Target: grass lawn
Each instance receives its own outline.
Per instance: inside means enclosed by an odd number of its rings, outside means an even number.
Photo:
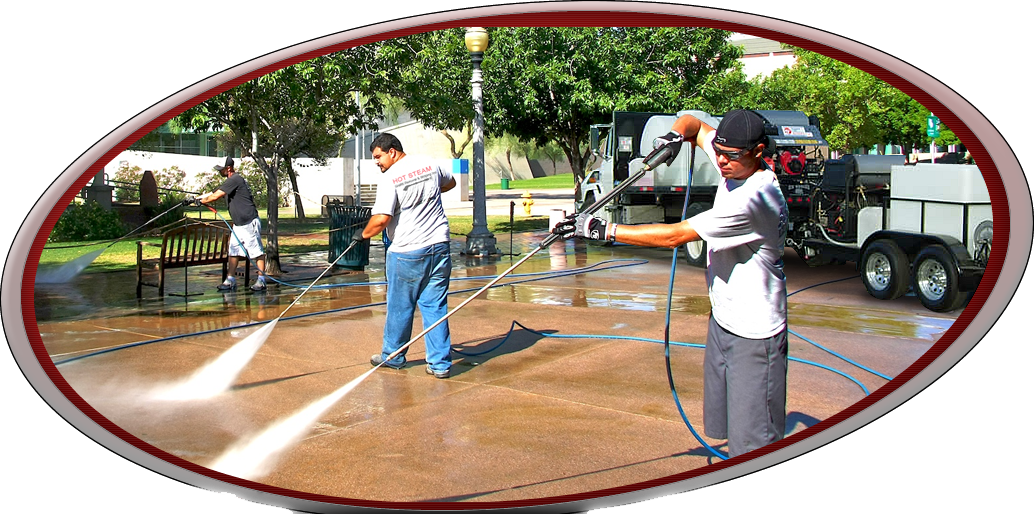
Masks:
[[[574,183],[573,174],[568,173],[524,180],[515,180],[509,182],[509,189],[574,189]],[[486,190],[500,190],[502,186],[498,183],[493,184],[486,184]]]
[[[295,219],[293,207],[279,210],[278,229],[278,239],[280,256],[328,250],[329,219],[319,217],[319,212],[307,213],[307,219]],[[141,240],[161,244],[161,237],[138,237],[134,235],[107,248],[83,273],[135,270],[137,246],[136,242]],[[77,243],[67,242],[46,244],[39,260],[41,266],[60,265],[91,252],[103,249],[110,244],[111,240],[93,243]],[[514,219],[513,232],[544,230],[548,228],[548,216],[533,216]],[[449,216],[450,230],[454,237],[466,235],[473,229],[472,216]],[[487,217],[488,229],[499,237],[510,232],[509,216],[491,216]],[[221,219],[206,209],[199,213],[195,209],[187,213],[189,217],[222,224]],[[159,248],[145,247],[144,258],[156,258],[159,254]],[[264,233],[268,228],[265,212],[260,210]],[[220,211],[219,215],[228,220],[230,215],[225,211]]]

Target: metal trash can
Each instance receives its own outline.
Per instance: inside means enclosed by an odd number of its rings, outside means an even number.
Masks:
[[[321,201],[321,216],[325,217],[330,216],[326,206],[329,204],[339,203],[343,205],[355,205],[354,196],[348,195],[323,195]]]
[[[345,255],[341,256],[351,243],[353,235],[356,231],[362,231],[368,223],[371,217],[372,207],[361,207],[332,202],[326,205],[330,218],[329,249],[328,262],[333,263],[337,261],[334,266],[362,271],[369,262],[369,240],[355,247]]]

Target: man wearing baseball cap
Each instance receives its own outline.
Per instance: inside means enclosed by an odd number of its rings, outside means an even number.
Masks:
[[[704,366],[704,432],[713,439],[728,439],[729,456],[733,457],[782,439],[785,429],[787,350],[786,289],[782,261],[789,213],[776,176],[762,158],[765,138],[763,118],[751,110],[728,111],[716,129],[689,114],[678,117],[670,133],[654,140],[654,148],[670,147],[676,156],[684,141],[700,147],[721,175],[713,208],[676,224],[618,225],[587,214],[572,215],[556,225],[552,231],[563,236],[612,241],[642,246],[674,248],[702,238],[708,246],[706,275],[711,306]]]
[[[200,203],[208,204],[225,197],[233,224],[228,260],[228,274],[225,282],[218,286],[218,290],[230,290],[236,287],[235,273],[240,258],[253,258],[259,271],[256,281],[250,288],[256,291],[266,290],[264,249],[261,242],[261,225],[257,210],[249,186],[242,176],[236,173],[232,157],[227,156],[223,165],[217,165],[212,168],[226,179],[215,191],[196,200]]]

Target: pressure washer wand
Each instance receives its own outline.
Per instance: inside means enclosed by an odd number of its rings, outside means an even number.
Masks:
[[[551,234],[546,238],[540,244],[510,267],[462,302],[434,323],[422,331],[383,360],[374,369],[393,359],[411,345],[451,316],[485,291],[490,288],[515,269],[541,250],[548,247],[561,238],[559,234]],[[671,157],[671,148],[663,147],[651,153],[646,159],[644,167],[621,182],[609,192],[585,209],[584,214],[592,214],[600,209],[627,188],[640,179],[650,170]]]
[[[147,226],[157,220],[163,216],[176,209],[182,207],[183,203],[177,203],[171,208],[159,214],[136,228],[128,233],[116,239],[109,244],[107,248],[109,248],[118,242],[126,238]]]
[[[339,256],[308,286],[301,292],[287,308],[285,308],[277,318],[278,321],[281,318],[325,275],[328,271],[332,269],[341,258],[352,250],[359,241],[354,239],[345,250],[339,254]]]

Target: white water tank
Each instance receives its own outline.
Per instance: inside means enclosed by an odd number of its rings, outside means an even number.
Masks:
[[[983,178],[977,166],[973,165],[939,164],[919,164],[914,166],[893,166],[891,173],[891,196],[888,229],[950,236],[964,243],[970,255],[974,255],[976,239],[973,234],[981,221],[992,220],[992,212],[989,195]]]

